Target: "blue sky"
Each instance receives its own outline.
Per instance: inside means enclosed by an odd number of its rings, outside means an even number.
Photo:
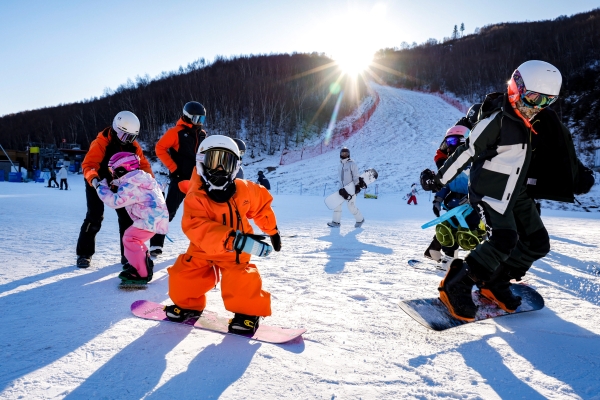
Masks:
[[[600,7],[598,0],[515,2],[488,2],[464,0],[446,1],[421,0],[417,1],[351,1],[329,0],[277,1],[256,0],[238,1],[227,0],[211,1],[170,0],[122,1],[66,1],[1,0],[0,8],[0,115],[77,101],[102,95],[106,88],[114,89],[130,79],[148,74],[152,78],[164,71],[170,71],[201,57],[211,61],[217,54],[226,56],[278,52],[323,52],[335,57],[362,55],[384,47],[400,46],[402,41],[422,43],[430,38],[440,39],[450,36],[454,25],[465,24],[465,33],[472,33],[475,28],[498,22],[552,19],[560,15],[570,15]]]

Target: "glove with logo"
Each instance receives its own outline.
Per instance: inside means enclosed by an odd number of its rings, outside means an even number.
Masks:
[[[434,172],[426,168],[420,175],[420,183],[424,190],[436,192],[442,189],[443,185],[439,181]]]
[[[339,193],[340,197],[341,196],[346,200],[350,200],[352,197],[352,195],[351,195],[347,192],[345,188],[341,188],[338,193]]]

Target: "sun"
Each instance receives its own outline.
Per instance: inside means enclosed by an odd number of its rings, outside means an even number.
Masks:
[[[348,76],[356,76],[368,69],[371,64],[373,60],[373,54],[369,54],[364,52],[356,51],[351,51],[347,52],[344,52],[334,57],[335,60],[340,69]]]

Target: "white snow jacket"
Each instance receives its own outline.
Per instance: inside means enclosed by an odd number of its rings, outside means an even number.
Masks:
[[[166,205],[160,186],[152,176],[146,172],[141,170],[136,170],[128,173],[117,180],[112,181],[112,185],[118,186],[118,193],[113,193],[104,179],[96,189],[101,200],[110,207],[115,209],[125,207],[133,222],[133,226],[144,230],[162,234],[168,233],[169,214]]]
[[[352,159],[349,158],[345,159],[341,159],[340,164],[338,170],[338,176],[340,180],[341,189],[351,182],[353,182],[356,186],[359,182],[359,177],[358,168],[355,162]]]
[[[68,173],[67,174],[67,170],[63,165],[56,176],[60,179],[67,179]]]

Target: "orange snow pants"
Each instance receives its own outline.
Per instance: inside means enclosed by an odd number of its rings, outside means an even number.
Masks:
[[[248,315],[265,317],[271,315],[271,296],[269,292],[262,290],[262,281],[255,264],[245,263],[238,264],[233,261],[209,261],[184,253],[179,256],[174,265],[168,268],[169,278],[169,296],[178,307],[201,311],[206,307],[206,293],[219,283],[219,273],[221,277],[221,292],[225,307],[229,311]]]

